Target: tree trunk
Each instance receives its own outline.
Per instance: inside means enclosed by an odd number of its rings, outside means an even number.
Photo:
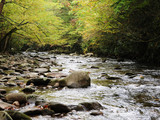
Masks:
[[[5,3],[5,0],[1,0],[0,7],[0,16],[2,13],[3,7]]]
[[[12,33],[14,33],[17,29],[17,27],[14,28],[7,33],[1,40],[0,38],[0,52],[5,52],[9,50],[9,45],[10,47],[9,42],[11,38]]]

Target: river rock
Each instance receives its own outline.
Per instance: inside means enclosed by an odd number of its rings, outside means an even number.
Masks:
[[[49,84],[50,85],[56,88],[59,87],[65,87],[66,85],[66,80],[64,79],[52,79]]]
[[[30,87],[27,87],[22,90],[24,93],[31,93],[35,92],[35,89],[34,89]]]
[[[17,107],[13,105],[2,101],[0,101],[0,109],[13,108]]]
[[[38,77],[38,73],[32,72],[30,73],[29,74],[28,72],[27,77],[34,78]]]
[[[12,119],[10,120],[32,120],[30,117],[25,114],[22,113],[17,111],[6,111],[11,117]]]
[[[87,53],[83,56],[86,57],[90,57],[94,55],[93,53]]]
[[[80,111],[84,111],[85,110],[83,106],[81,105],[69,105],[68,107],[72,110]]]
[[[45,86],[49,84],[50,80],[50,79],[36,78],[35,79],[31,79],[27,81],[26,85],[30,85],[32,83],[36,86]]]
[[[98,110],[103,109],[102,105],[100,103],[96,102],[84,102],[82,103],[79,104],[85,107],[84,108],[88,111],[93,110]]]
[[[11,102],[17,101],[21,104],[22,104],[27,102],[27,98],[25,94],[21,93],[9,93],[11,94],[6,95],[6,100],[9,101],[13,101]]]
[[[51,73],[45,73],[45,76],[53,78],[60,78],[68,76],[66,75],[68,74],[54,72],[49,72]]]
[[[68,106],[65,105],[57,102],[49,102],[48,104],[48,108],[49,108],[55,112],[56,113],[67,113],[71,111]]]
[[[69,75],[69,76],[65,78],[67,86],[70,88],[85,88],[89,86],[90,86],[91,82],[91,80],[89,76],[89,73],[80,71],[74,71],[74,72]]]
[[[6,90],[4,89],[0,89],[0,94],[6,94]]]
[[[40,73],[43,73],[48,72],[48,69],[46,68],[37,68],[33,71]]]
[[[35,108],[36,109],[32,108],[31,110],[28,110],[24,112],[23,113],[29,116],[33,116],[44,115],[53,115],[54,113],[54,111],[52,110],[47,109],[43,109]]]
[[[103,115],[103,112],[99,111],[93,111],[89,114],[94,116]]]

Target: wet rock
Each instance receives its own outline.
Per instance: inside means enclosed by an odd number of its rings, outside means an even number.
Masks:
[[[71,111],[68,106],[65,105],[60,103],[54,102],[49,102],[48,104],[48,108],[49,108],[55,112],[56,113],[67,113]]]
[[[13,105],[17,106],[15,107],[20,107],[20,103],[17,101],[13,102]]]
[[[143,105],[145,107],[160,107],[160,103],[148,102],[144,102]]]
[[[27,87],[22,90],[24,93],[31,93],[35,92],[35,89],[34,89],[30,87]]]
[[[117,66],[113,69],[118,70],[120,70],[123,69],[119,66]]]
[[[6,94],[6,90],[4,89],[0,89],[0,94]]]
[[[93,53],[87,53],[83,56],[86,57],[90,57],[94,55]]]
[[[24,114],[17,111],[5,111],[11,116],[12,120],[32,120],[30,117]]]
[[[11,108],[15,108],[16,106],[13,105],[2,101],[0,101],[0,108],[3,109]]]
[[[67,86],[70,88],[85,88],[89,86],[90,86],[91,82],[91,80],[89,76],[89,73],[87,72],[78,71],[74,71],[74,72],[69,75],[69,76],[65,78]]]
[[[105,73],[101,76],[104,77],[109,80],[117,80],[122,78],[110,76],[109,75]]]
[[[37,101],[35,100],[42,100],[38,97],[39,96],[34,94],[30,94],[28,95],[27,96],[27,102],[31,104],[33,104]]]
[[[40,73],[43,73],[48,72],[48,69],[46,68],[37,68],[33,71]]]
[[[103,112],[99,111],[93,111],[89,114],[94,116],[103,115]]]
[[[15,83],[5,83],[5,86],[12,87],[14,87],[18,85]]]
[[[96,102],[83,102],[85,103],[80,103],[80,105],[84,106],[84,107],[87,111],[94,110],[98,110],[103,109],[102,105],[100,103]]]
[[[25,94],[21,93],[8,93],[10,94],[6,95],[6,100],[9,101],[13,101],[11,102],[17,101],[21,104],[26,103],[27,102],[27,98]]]
[[[0,75],[1,75],[5,74],[6,75],[3,70],[1,68],[0,71]]]
[[[0,69],[4,70],[8,70],[10,69],[6,66],[0,66]]]
[[[66,85],[66,80],[64,79],[52,79],[49,84],[50,85],[56,88],[59,87],[65,87]]]
[[[28,73],[27,76],[31,78],[35,78],[38,77],[38,73],[30,72],[32,73]]]
[[[97,66],[91,66],[92,69],[99,69],[99,67]]]
[[[60,78],[68,76],[66,75],[68,74],[54,72],[49,72],[51,73],[45,73],[45,76],[47,77],[56,78]]]
[[[120,62],[124,62],[124,59],[122,58],[117,58],[117,61]]]
[[[15,69],[15,72],[19,72],[19,73],[23,74],[23,69]]]
[[[28,110],[24,112],[23,113],[29,116],[33,116],[44,115],[53,115],[54,113],[54,111],[53,110],[45,109],[34,108],[36,109],[31,108],[33,109],[29,110]]]
[[[49,84],[50,80],[50,79],[36,78],[35,79],[31,79],[27,81],[26,85],[30,85],[32,83],[36,86],[45,86]]]
[[[102,61],[103,63],[106,62],[107,58],[102,58]]]
[[[129,73],[125,73],[125,75],[130,76],[136,75],[133,73],[127,72]]]
[[[68,105],[69,109],[79,111],[85,111],[85,110],[82,105],[69,105],[69,107]]]
[[[38,105],[43,106],[47,103],[46,102],[44,99],[39,99],[35,101],[35,105],[38,106]]]

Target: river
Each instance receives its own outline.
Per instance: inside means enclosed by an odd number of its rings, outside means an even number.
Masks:
[[[43,59],[47,59],[47,61],[56,61],[56,62],[62,70],[62,73],[70,74],[70,71],[85,71],[90,72],[91,82],[91,86],[87,88],[71,89],[65,87],[61,90],[51,89],[38,90],[34,93],[48,101],[59,102],[68,105],[76,105],[83,102],[98,102],[105,108],[101,111],[104,115],[94,116],[90,115],[91,111],[85,112],[87,111],[78,112],[74,111],[70,114],[61,118],[52,118],[49,116],[40,116],[31,118],[34,120],[160,120],[160,68],[156,67],[152,67],[141,65],[129,60],[126,60],[122,62],[118,62],[116,59],[93,57],[85,57],[81,55],[49,54],[48,52],[40,52],[36,53],[24,52],[22,56],[32,56],[30,57],[38,56]],[[55,70],[51,63],[49,64],[51,72]],[[42,66],[48,62],[46,62],[41,64]]]

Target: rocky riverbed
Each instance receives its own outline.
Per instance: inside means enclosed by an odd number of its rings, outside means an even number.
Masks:
[[[46,52],[23,52],[22,54],[12,55],[0,55],[0,110],[1,108],[0,115],[6,119],[13,120],[22,119],[31,120],[29,119],[38,120],[85,120],[110,120],[114,119],[123,120],[156,120],[160,119],[160,68],[156,68],[139,65],[131,61],[125,60],[123,61],[106,58],[91,57],[93,54],[83,55],[74,55],[76,54],[66,55],[53,54]]]

